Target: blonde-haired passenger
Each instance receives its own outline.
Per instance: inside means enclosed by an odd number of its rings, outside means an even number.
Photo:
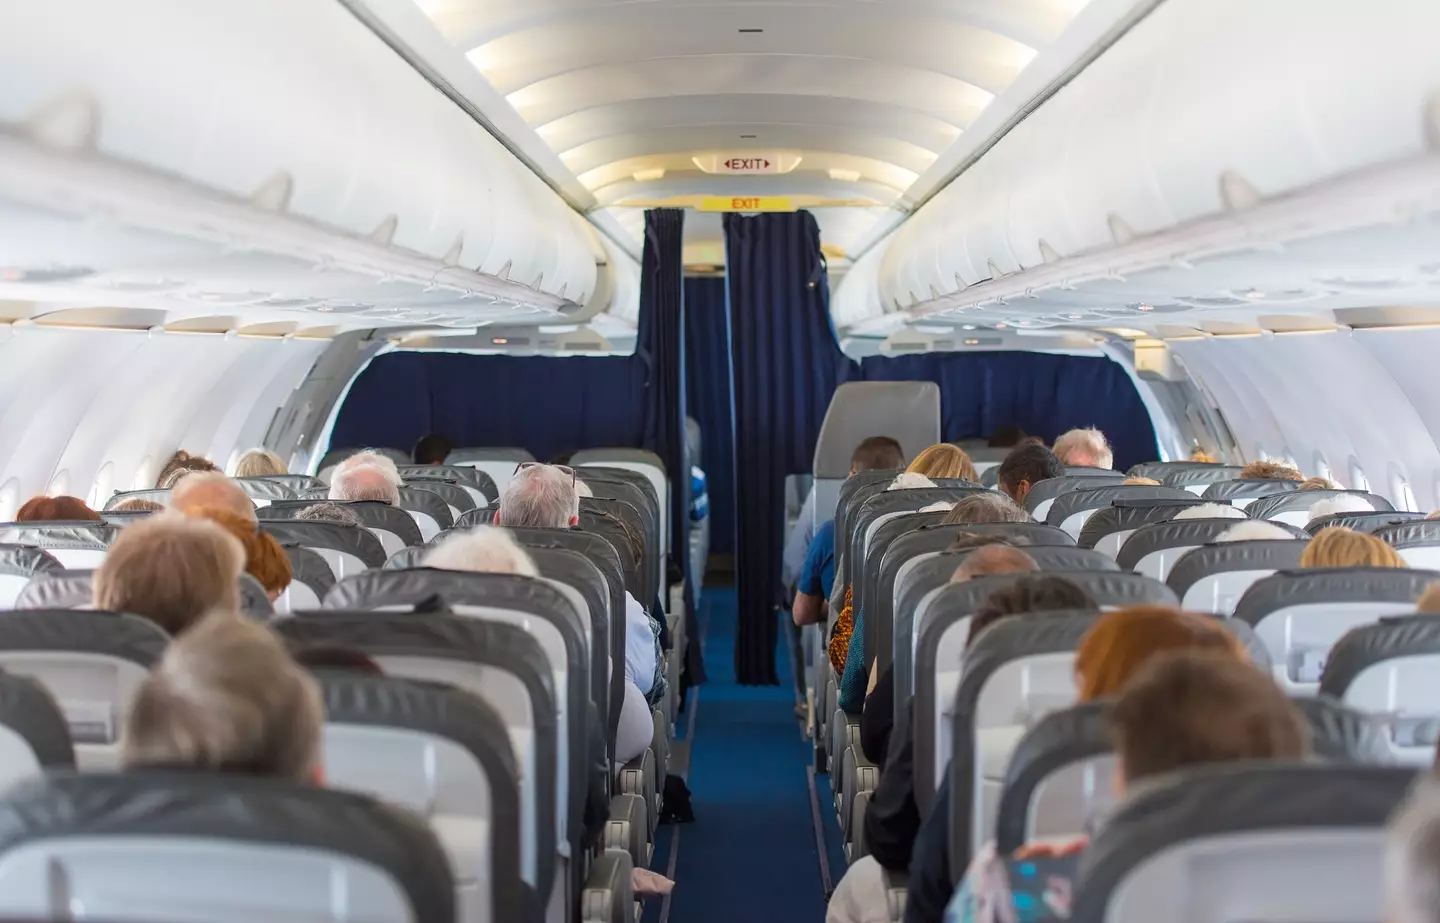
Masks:
[[[296,663],[282,642],[266,627],[228,610],[217,610],[169,645],[163,657],[134,693],[122,738],[122,762],[127,769],[192,770],[284,778],[305,784],[322,782],[323,701],[316,680]]]
[[[235,464],[234,476],[238,478],[267,477],[265,476],[283,475],[288,473],[285,463],[275,454],[262,448],[254,448],[242,454]]]
[[[1277,461],[1262,460],[1253,462],[1244,467],[1237,477],[1242,480],[1281,480],[1303,482],[1307,479],[1297,468]]]
[[[1440,581],[1429,584],[1417,602],[1416,607],[1418,613],[1430,615],[1440,615]]]
[[[1306,547],[1300,559],[1301,568],[1328,568],[1373,567],[1404,568],[1408,566],[1393,547],[1372,535],[1343,527],[1327,527],[1319,532]]]
[[[122,612],[147,618],[172,636],[180,636],[213,609],[239,610],[240,604],[238,580],[246,565],[245,550],[240,541],[213,522],[169,512],[151,515],[122,529],[93,578],[93,603],[96,609]]]
[[[1302,481],[1297,489],[1301,491],[1324,490],[1334,490],[1338,489],[1337,485],[1332,481],[1324,477],[1315,476],[1306,479]]]
[[[1061,435],[1054,443],[1053,452],[1066,466],[1077,467],[1087,467],[1109,469],[1113,468],[1113,452],[1104,434],[1098,428],[1085,428],[1073,429]]]
[[[1153,478],[1138,476],[1132,476],[1124,479],[1123,485],[1128,486],[1163,486],[1162,482]]]
[[[906,469],[907,473],[922,475],[933,480],[946,479],[960,479],[974,482],[978,480],[978,473],[969,455],[961,448],[952,444],[940,443],[929,447],[914,459]]]

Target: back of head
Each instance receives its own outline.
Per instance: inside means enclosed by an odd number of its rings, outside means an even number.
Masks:
[[[911,473],[920,474],[932,479],[961,479],[974,482],[978,479],[978,474],[972,461],[967,453],[956,445],[942,443],[928,447],[910,463],[906,470]]]
[[[1137,606],[1105,613],[1087,632],[1078,648],[1075,661],[1080,701],[1087,702],[1115,695],[1143,665],[1159,654],[1180,650],[1210,650],[1239,661],[1246,661],[1246,654],[1240,642],[1214,620],[1204,616],[1160,606]]]
[[[102,517],[77,497],[63,496],[54,497],[38,496],[26,502],[15,514],[14,522],[58,522],[101,521]]]
[[[214,522],[238,540],[244,546],[246,562],[244,570],[258,581],[273,601],[288,587],[294,577],[289,557],[282,546],[270,535],[260,531],[255,523],[226,510],[202,508],[190,514]]]
[[[400,475],[396,464],[389,456],[376,451],[367,449],[354,454],[343,460],[334,470],[332,478],[347,470],[364,467],[375,468],[382,472],[391,483],[398,488],[403,485],[403,479]]]
[[[412,457],[416,465],[443,465],[456,447],[453,441],[444,435],[433,433],[422,437],[413,447]]]
[[[1213,540],[1218,543],[1260,540],[1290,540],[1296,537],[1283,528],[1271,522],[1258,520],[1244,520],[1229,528]]]
[[[1300,567],[1306,568],[1388,567],[1393,568],[1404,568],[1408,566],[1393,547],[1372,535],[1355,531],[1344,527],[1328,527],[1323,529],[1309,542],[1301,556]]]
[[[1435,614],[1440,615],[1440,581],[1428,585],[1426,589],[1417,602],[1416,607],[1417,612],[1425,614]]]
[[[93,599],[96,609],[123,612],[146,617],[173,636],[181,634],[212,609],[239,609],[238,579],[245,566],[245,549],[239,541],[219,526],[207,520],[168,512],[149,516],[122,529],[93,578]]]
[[[1210,503],[1205,503],[1199,505],[1186,507],[1182,509],[1172,517],[1172,521],[1182,521],[1202,519],[1231,519],[1242,520],[1248,518],[1245,511],[1228,504]]]
[[[1005,536],[972,532],[966,532],[955,537],[945,550],[949,552],[954,552],[975,549],[993,545],[1013,547],[1030,545],[1029,540],[1022,536]]]
[[[1389,825],[1384,860],[1384,881],[1386,920],[1390,923],[1440,923],[1440,779],[1433,776],[1419,780]]]
[[[1056,440],[1054,446],[1054,453],[1065,466],[1113,469],[1113,454],[1107,439],[1100,430],[1093,428],[1082,428],[1069,430]]]
[[[865,439],[856,448],[852,454],[850,469],[852,474],[866,471],[898,469],[906,466],[902,447],[895,439],[885,436],[877,436]]]
[[[574,476],[555,466],[543,465],[532,465],[521,468],[512,476],[501,497],[498,523],[503,526],[539,528],[569,528],[577,519],[579,502],[574,483]]]
[[[329,496],[331,500],[358,502],[363,501],[381,502],[394,506],[399,505],[400,497],[398,488],[391,477],[381,468],[371,465],[361,465],[342,470],[337,469],[332,478]]]
[[[1122,483],[1126,486],[1163,486],[1162,482],[1152,478],[1136,476],[1124,478]]]
[[[950,583],[960,583],[979,577],[1015,573],[1026,573],[1040,570],[1038,565],[1032,557],[1023,551],[1008,544],[994,544],[980,547],[968,554],[952,575]]]
[[[1212,464],[1216,463],[1215,457],[1201,447],[1197,446],[1189,453],[1188,460],[1199,463]]]
[[[992,448],[1011,448],[1017,445],[1026,438],[1026,434],[1021,427],[1011,424],[1006,424],[998,427],[994,430],[988,441],[988,446]]]
[[[224,509],[253,523],[256,519],[254,503],[234,481],[219,472],[207,472],[189,475],[179,482],[171,494],[170,507],[182,513],[193,514],[203,509]]]
[[[327,501],[310,505],[303,508],[294,516],[295,520],[310,521],[328,521],[345,523],[357,526],[361,524],[358,515],[348,508],[338,503]]]
[[[1305,479],[1297,489],[1301,491],[1320,490],[1333,490],[1338,489],[1337,485],[1333,482],[1326,478],[1316,476]]]
[[[538,572],[529,554],[517,543],[509,532],[500,528],[481,526],[469,531],[448,536],[422,559],[424,566],[448,570],[482,573],[514,574],[536,577]]]
[[[1018,447],[1008,455],[998,468],[997,482],[1003,492],[1013,497],[1022,483],[1032,486],[1041,481],[1063,476],[1065,467],[1056,455],[1042,445],[1028,443]]]
[[[944,524],[1015,523],[1026,523],[1034,521],[1031,516],[1002,493],[988,492],[972,494],[959,500],[943,520]]]
[[[242,454],[235,464],[234,477],[241,478],[262,477],[287,474],[288,472],[285,464],[277,455],[262,448],[254,448]]]
[[[123,761],[126,768],[188,769],[285,778],[300,782],[314,781],[320,769],[323,705],[316,680],[293,661],[282,642],[267,627],[222,610],[208,616],[190,632],[170,644],[160,662],[135,693],[123,732]]]
[[[907,471],[898,474],[886,488],[887,491],[932,488],[937,485],[927,476]]]
[[[1038,575],[1022,577],[1009,586],[996,590],[976,611],[971,620],[966,644],[967,650],[983,632],[1004,618],[1018,614],[1052,611],[1075,610],[1094,611],[1097,607],[1095,601],[1085,590],[1069,580],[1055,576]]]
[[[1373,510],[1372,505],[1360,496],[1352,494],[1339,494],[1319,501],[1311,505],[1308,514],[1308,521],[1313,521],[1327,516],[1346,513],[1369,512]]]
[[[1110,712],[1112,737],[1127,784],[1190,767],[1238,761],[1274,759],[1297,760],[1310,756],[1310,728],[1300,712],[1270,676],[1247,663],[1215,651],[1185,650],[1161,653],[1142,666],[1124,686]]]
[[[219,467],[204,457],[194,456],[183,450],[177,450],[162,468],[157,478],[155,486],[160,489],[171,489],[182,479],[191,473],[220,472]]]
[[[121,501],[109,509],[114,512],[155,512],[165,509],[164,505],[157,501],[139,497],[132,497]]]
[[[1256,479],[1265,480],[1284,480],[1302,482],[1306,479],[1301,472],[1292,466],[1280,462],[1265,460],[1252,462],[1244,467],[1238,476],[1242,480]]]

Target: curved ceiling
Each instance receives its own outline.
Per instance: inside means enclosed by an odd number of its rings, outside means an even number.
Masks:
[[[793,196],[815,208],[827,246],[839,255],[858,244],[888,213],[906,211],[904,195],[1038,55],[1057,42],[1086,0],[640,0],[414,0],[446,37],[510,104],[623,228],[635,229],[640,206],[684,196]],[[698,169],[696,155],[717,152],[784,151],[799,157],[797,168],[783,175],[715,176]],[[719,221],[694,216],[687,223],[687,242],[710,254],[718,237]]]

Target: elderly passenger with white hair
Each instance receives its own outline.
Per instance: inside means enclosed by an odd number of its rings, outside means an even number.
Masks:
[[[1065,465],[1074,467],[1113,468],[1113,452],[1104,434],[1096,428],[1082,428],[1071,430],[1063,434],[1054,442],[1053,452]]]
[[[331,501],[377,501],[398,507],[400,500],[398,486],[383,468],[369,464],[337,469],[333,476],[328,496]]]
[[[1355,494],[1338,494],[1316,502],[1310,508],[1308,514],[1308,522],[1312,522],[1328,516],[1350,513],[1365,513],[1374,511],[1373,505],[1365,498]]]
[[[1227,504],[1213,503],[1205,503],[1199,505],[1186,507],[1172,517],[1172,521],[1180,521],[1204,519],[1248,519],[1244,510]]]
[[[1276,523],[1260,520],[1239,521],[1214,539],[1216,543],[1262,540],[1291,540],[1297,537]]]
[[[379,452],[367,449],[356,453],[346,458],[335,467],[332,476],[332,480],[342,472],[362,467],[369,467],[376,468],[383,472],[388,480],[397,487],[403,485],[403,479],[399,472],[396,463],[389,457]]]

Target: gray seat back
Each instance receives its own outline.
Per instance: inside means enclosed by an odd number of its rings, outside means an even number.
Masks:
[[[1056,497],[1047,512],[1045,521],[1051,525],[1057,526],[1078,539],[1088,519],[1097,512],[1120,500],[1147,500],[1166,499],[1189,503],[1193,496],[1181,489],[1143,485],[1108,484],[1101,478],[1090,478],[1099,483],[1082,485]]]
[[[45,609],[75,609],[90,608],[93,600],[93,570],[69,570],[56,573],[43,573],[34,577],[15,601],[14,608],[20,610]]]
[[[295,543],[283,544],[292,568],[292,582],[275,602],[276,612],[287,612],[318,608],[321,601],[335,583],[335,576],[329,564],[319,552]]]
[[[532,454],[525,449],[512,447],[469,447],[453,450],[446,459],[446,466],[467,467],[473,468],[489,477],[494,485],[496,503],[503,493],[518,464],[535,460]]]
[[[234,481],[257,506],[264,506],[274,501],[281,500],[292,500],[298,498],[298,491],[288,484],[272,478],[254,477],[256,478],[235,478]]]
[[[259,476],[246,480],[272,482],[284,486],[298,497],[303,491],[325,488],[325,484],[317,478],[303,474],[282,474]]]
[[[0,545],[24,545],[45,550],[64,567],[78,569],[94,569],[102,562],[109,546],[119,532],[119,527],[106,522],[30,522],[0,524]]]
[[[1286,480],[1264,479],[1238,479],[1214,482],[1209,484],[1201,495],[1203,499],[1209,502],[1226,502],[1240,508],[1246,508],[1256,500],[1298,490],[1300,482]]]
[[[419,532],[419,542],[406,541],[407,545],[423,544],[432,540],[441,532],[452,528],[454,524],[454,517],[450,507],[439,493],[420,487],[406,485],[398,489],[400,499],[399,507],[410,515]]]
[[[1038,521],[1047,522],[1050,506],[1061,495],[1083,486],[1098,486],[1112,480],[1116,476],[1115,472],[1075,475],[1066,474],[1060,477],[1042,480],[1033,485],[1024,500],[1025,509]]]
[[[1277,521],[1303,528],[1309,523],[1311,509],[1315,504],[1340,497],[1352,497],[1365,501],[1375,512],[1393,512],[1393,505],[1385,498],[1367,491],[1351,490],[1323,490],[1292,491],[1258,499],[1247,508],[1247,513],[1251,518]]]
[[[403,678],[325,671],[318,673],[325,704],[324,763],[327,786],[365,793],[424,817],[451,857],[460,921],[500,921],[523,918],[527,912],[520,866],[520,786],[518,770],[503,720],[483,699],[461,689]]]
[[[878,531],[887,523],[902,515],[913,514],[934,503],[946,503],[951,505],[966,496],[985,491],[977,487],[938,487],[932,488],[883,490],[870,496],[849,518],[847,526],[850,530],[847,541],[848,578],[852,587],[865,580],[867,562]],[[860,598],[860,591],[857,587],[856,598]]]
[[[270,521],[291,520],[303,509],[325,502],[339,502],[358,517],[363,527],[378,539],[384,554],[388,556],[404,548],[423,544],[421,533],[416,520],[405,509],[376,501],[349,501],[300,500],[272,502],[268,507],[256,512],[262,524]]]
[[[849,538],[853,532],[852,522],[867,500],[884,490],[900,472],[893,470],[873,470],[859,473],[841,482],[834,512],[836,550],[836,565],[837,585],[846,586],[850,583]],[[817,511],[816,530],[828,520]]]
[[[1410,567],[1440,569],[1440,520],[1419,519],[1401,523],[1386,525],[1376,529],[1372,534],[1393,546]]]
[[[1239,600],[1254,582],[1278,571],[1298,569],[1307,540],[1248,540],[1205,545],[1192,549],[1178,560],[1170,571],[1166,582],[1181,600],[1182,607],[1192,611],[1228,614],[1233,612]]]
[[[1414,521],[1423,521],[1427,514],[1422,512],[1394,511],[1392,512],[1360,512],[1333,514],[1312,521],[1305,526],[1307,532],[1313,536],[1326,527],[1339,526],[1362,532],[1373,534],[1387,526]]]
[[[1312,696],[1301,696],[1292,700],[1305,719],[1311,731],[1313,751],[1318,758],[1331,762],[1385,765],[1396,762],[1390,747],[1390,740],[1385,723],[1374,715],[1349,705],[1329,695],[1320,694]]]
[[[1413,612],[1415,602],[1429,583],[1440,579],[1440,572],[1392,568],[1338,568],[1280,572],[1255,582],[1237,604],[1233,617],[1251,624],[1270,652],[1276,679],[1290,694],[1312,694],[1317,691],[1328,653],[1347,631],[1386,616]]]
[[[369,569],[382,567],[386,560],[386,553],[379,539],[365,527],[346,523],[329,521],[261,518],[259,523],[261,530],[273,537],[283,545],[297,545],[315,552],[329,565],[335,578],[340,579]],[[277,507],[271,506],[266,512],[274,512]]]
[[[662,543],[661,514],[649,483],[643,476],[631,471],[597,467],[587,469],[582,479],[592,490],[594,497],[582,499],[580,507],[605,509],[630,523],[642,538],[644,547],[643,566],[645,591],[640,599],[661,598],[665,596],[667,546]]]
[[[1163,521],[1137,529],[1123,545],[1117,558],[1120,567],[1162,581],[1167,580],[1171,570],[1180,559],[1191,550],[1213,542],[1221,535],[1243,520],[1216,518]],[[1277,527],[1287,529],[1298,539],[1307,538],[1304,531],[1283,523],[1275,523]]]
[[[472,507],[492,507],[497,505],[499,495],[494,478],[489,474],[473,466],[444,464],[428,466],[420,465],[399,465],[400,476],[407,481],[414,479],[428,479],[437,478],[455,482],[470,495],[474,502]]]
[[[1072,920],[1136,923],[1170,920],[1210,923],[1322,920],[1380,921],[1385,918],[1382,864],[1386,824],[1414,782],[1413,772],[1400,767],[1274,763],[1224,765],[1197,769],[1127,799],[1083,855],[1071,916]]]
[[[870,437],[889,436],[899,443],[906,459],[913,459],[926,448],[941,441],[941,393],[934,382],[847,382],[839,386],[833,394],[817,437],[812,468],[815,480],[817,526],[835,517],[840,492],[845,484],[853,452],[862,441]]]
[[[1385,748],[1396,762],[1417,767],[1432,765],[1440,735],[1440,618],[1428,615],[1389,617],[1351,629],[1330,650],[1319,686],[1320,695],[1333,697],[1380,720],[1385,730]]]
[[[173,923],[222,923],[240,920],[299,923],[354,918],[336,908],[363,908],[364,919],[384,923],[455,919],[454,885],[444,850],[420,818],[360,795],[266,778],[205,773],[56,774],[23,782],[0,798],[0,916],[61,921],[83,906],[85,918]]]
[[[1120,500],[1094,512],[1086,521],[1075,541],[1078,546],[1098,550],[1112,558],[1117,558],[1121,547],[1136,530],[1146,525],[1170,520],[1182,510],[1203,503],[1197,496],[1187,501],[1172,499]]]
[[[55,574],[65,569],[53,555],[42,549],[24,545],[0,545],[0,610],[14,608],[17,599],[34,577],[43,574]]]
[[[78,765],[83,769],[112,769],[119,765],[119,739],[133,693],[162,654],[169,639],[157,626],[145,619],[105,612],[72,610],[29,610],[0,614],[0,668],[14,675],[33,678],[44,686],[64,714],[74,746]]]
[[[644,476],[649,483],[658,504],[661,540],[668,549],[669,538],[670,486],[664,461],[658,454],[646,450],[627,448],[598,448],[575,452],[570,464],[577,469],[604,468],[628,470]]]
[[[555,767],[558,748],[557,702],[549,659],[536,639],[516,625],[445,613],[322,611],[276,620],[275,629],[294,644],[337,644],[358,649],[377,661],[387,675],[451,685],[481,697],[503,720],[519,772],[521,797],[521,878],[541,895],[550,895],[555,879],[557,855],[556,823],[558,788]]]
[[[452,523],[463,513],[489,505],[483,498],[483,494],[476,488],[469,488],[459,481],[450,478],[407,476],[404,487],[428,491],[437,494],[445,503],[451,515]],[[476,500],[478,494],[482,499]]]
[[[1167,486],[1183,488],[1199,495],[1211,484],[1238,479],[1243,468],[1239,466],[1216,464],[1192,463],[1181,463],[1189,466],[1166,471],[1161,475],[1140,475],[1155,477]]]
[[[51,770],[74,769],[75,755],[66,718],[56,701],[41,683],[30,677],[0,671],[0,792],[21,781]]]

